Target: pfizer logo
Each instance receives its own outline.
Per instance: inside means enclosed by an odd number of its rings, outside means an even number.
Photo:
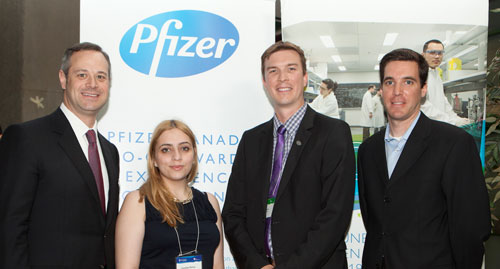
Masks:
[[[179,10],[159,14],[145,19],[137,23],[126,32],[120,43],[120,54],[124,62],[133,69],[144,74],[156,77],[172,78],[189,76],[197,74],[213,69],[224,62],[233,55],[239,44],[239,33],[233,24],[225,18],[208,12],[193,10]]]

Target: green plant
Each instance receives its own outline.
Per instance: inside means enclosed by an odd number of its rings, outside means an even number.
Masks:
[[[490,204],[492,224],[492,233],[495,234],[500,235],[500,50],[499,48],[488,67],[487,74],[487,106],[487,114],[486,123],[487,131],[485,135],[485,178],[490,200]]]

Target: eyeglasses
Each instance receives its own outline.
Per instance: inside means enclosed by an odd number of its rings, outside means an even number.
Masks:
[[[443,55],[445,51],[443,50],[428,50],[424,52],[433,56],[438,55]]]

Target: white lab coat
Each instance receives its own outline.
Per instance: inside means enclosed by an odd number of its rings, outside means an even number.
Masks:
[[[373,111],[374,109],[373,116],[373,120],[374,126],[375,128],[379,128],[385,126],[384,108],[383,106],[379,95],[375,95],[372,99],[373,103]]]
[[[443,83],[437,69],[433,69],[429,68],[427,83],[427,93],[425,102],[421,106],[421,111],[427,116],[432,119],[436,120],[450,123],[459,126],[470,123],[469,119],[459,117],[453,110],[446,97],[444,93]]]
[[[362,116],[360,125],[364,127],[372,127],[374,126],[373,121],[373,117],[371,119],[369,116],[371,112],[373,116],[373,107],[372,95],[369,90],[364,95],[362,100],[361,111]]]
[[[336,98],[333,92],[332,92],[325,97],[324,97],[320,94],[310,103],[310,107],[314,109],[317,112],[325,115],[330,117],[340,119],[339,112],[338,103]]]

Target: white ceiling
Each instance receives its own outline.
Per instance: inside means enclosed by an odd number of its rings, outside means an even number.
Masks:
[[[478,59],[486,59],[487,26],[458,25],[411,24],[347,22],[306,22],[283,28],[283,40],[290,41],[300,46],[305,52],[311,66],[321,63],[328,62],[328,73],[342,72],[337,67],[341,65],[346,67],[346,72],[366,72],[375,71],[374,67],[378,64],[379,54],[384,54],[396,48],[409,48],[421,53],[425,42],[431,39],[438,39],[442,41],[446,41],[444,62],[458,53],[471,46],[479,46],[478,48],[467,54],[460,57],[463,69],[477,69]],[[392,46],[382,46],[386,33],[399,33]],[[322,35],[330,35],[336,48],[326,48],[318,36]],[[334,63],[331,55],[340,55],[342,63]],[[445,63],[440,68],[446,69]]]

